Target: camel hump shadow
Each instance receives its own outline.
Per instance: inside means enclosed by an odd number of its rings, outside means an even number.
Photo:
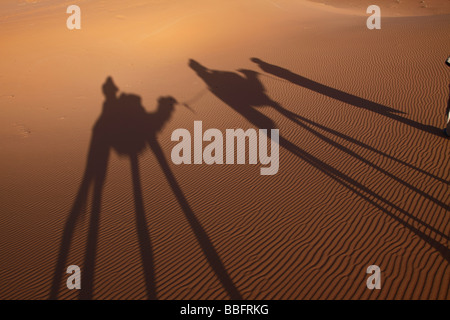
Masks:
[[[230,71],[214,70],[206,67],[194,59],[190,59],[188,64],[191,69],[204,81],[208,88],[208,90],[223,102],[235,110],[251,123],[257,127],[267,129],[276,128],[274,121],[256,109],[258,107],[268,106],[277,109],[281,109],[281,106],[267,95],[265,88],[258,77],[260,74],[256,71],[245,69],[238,69],[237,72]]]
[[[132,156],[141,154],[144,151],[149,140],[156,139],[156,135],[162,130],[171,117],[177,103],[176,99],[170,96],[159,97],[156,111],[150,113],[143,107],[141,97],[135,94],[123,93],[117,98],[115,95],[116,90],[113,86],[112,79],[108,77],[107,84],[111,82],[111,86],[105,94],[106,99],[103,105],[103,111],[94,127],[93,136],[99,136],[104,143],[108,145],[120,155]]]
[[[69,252],[77,223],[86,207],[89,191],[93,188],[92,204],[84,258],[84,267],[82,281],[82,289],[79,294],[81,300],[91,300],[94,294],[95,265],[97,254],[99,235],[102,198],[110,152],[114,150],[121,156],[128,157],[130,161],[135,210],[136,233],[138,238],[147,295],[148,299],[157,299],[156,280],[152,242],[147,226],[147,216],[145,210],[138,156],[149,146],[155,157],[182,211],[197,239],[198,243],[219,280],[232,299],[242,299],[241,295],[235,286],[208,235],[192,210],[170,167],[163,151],[157,139],[157,135],[171,119],[175,108],[178,103],[176,99],[171,96],[159,96],[155,112],[146,112],[139,95],[124,93],[117,97],[118,88],[109,76],[102,87],[105,98],[101,114],[94,125],[84,175],[75,200],[66,221],[62,236],[49,298],[52,300],[57,298],[63,274],[65,270]]]

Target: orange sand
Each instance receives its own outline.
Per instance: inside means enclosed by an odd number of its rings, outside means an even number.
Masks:
[[[381,30],[367,30],[365,8],[348,10],[353,1],[332,1],[347,4],[345,10],[306,1],[278,0],[115,1],[76,1],[82,9],[82,30],[67,30],[65,8],[74,1],[41,2],[9,1],[9,7],[0,13],[0,109],[0,178],[3,182],[0,194],[0,299],[77,299],[79,292],[65,288],[66,274],[56,266],[79,265],[92,282],[91,292],[82,292],[82,297],[98,299],[144,299],[153,295],[158,299],[226,299],[239,296],[245,299],[450,299],[449,231],[449,139],[442,136],[450,70],[443,62],[449,54],[449,1],[425,1],[433,8],[390,12],[391,17],[383,17]],[[231,72],[242,78],[239,68],[256,71],[267,95],[290,113],[283,114],[270,107],[242,105],[262,119],[270,118],[286,141],[280,148],[280,170],[276,176],[260,176],[260,165],[174,165],[170,160],[172,130],[179,128],[193,129],[194,120],[202,120],[204,128],[256,128],[242,109],[234,108],[207,88],[207,84],[187,65],[190,58],[210,69]],[[107,76],[112,76],[120,91],[139,95],[148,113],[156,110],[158,96],[170,96],[190,106],[193,112],[179,104],[156,138],[169,167],[164,169],[149,149],[138,157],[143,208],[137,210],[129,159],[111,151],[104,187],[98,228],[92,225],[92,192],[81,210],[73,210],[85,169],[93,126],[101,112],[104,99],[101,88]],[[382,269],[382,290],[366,289],[366,268],[374,263]],[[88,230],[98,231],[98,238],[89,250]],[[225,85],[228,91],[243,92],[233,80]],[[174,182],[168,183],[167,170],[173,172]],[[261,60],[259,65],[250,60],[253,56]],[[416,16],[418,12],[429,12],[427,16]]]

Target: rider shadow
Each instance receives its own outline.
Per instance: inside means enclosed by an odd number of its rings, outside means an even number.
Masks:
[[[259,111],[256,107],[265,106],[272,107],[281,114],[333,146],[370,165],[379,171],[400,182],[415,191],[448,210],[450,206],[435,199],[380,168],[362,158],[354,152],[326,137],[318,131],[307,126],[299,120],[306,119],[284,108],[267,96],[265,89],[258,77],[258,73],[251,70],[238,70],[241,74],[229,71],[223,71],[210,69],[191,59],[188,64],[206,84],[210,92],[240,114],[248,121],[260,129],[276,129],[274,121]],[[450,262],[450,250],[427,234],[430,230],[439,237],[450,240],[449,236],[424,222],[405,210],[379,195],[361,183],[295,145],[280,135],[279,140],[280,146],[312,166],[318,169],[324,174],[367,202],[371,204],[407,228],[435,248],[446,260]],[[364,102],[364,106],[366,100],[342,92],[339,96],[343,101],[350,99],[356,104]],[[378,112],[386,115],[388,111],[393,114],[394,110],[371,102],[370,106]],[[426,234],[405,219],[410,219],[428,230]],[[408,218],[403,219],[391,212],[393,209]]]
[[[67,219],[63,233],[50,294],[50,299],[57,299],[62,276],[66,268],[67,258],[76,225],[87,203],[89,189],[93,188],[92,210],[90,218],[87,243],[84,260],[85,264],[82,276],[80,299],[88,300],[93,298],[94,280],[94,272],[98,242],[102,195],[111,148],[121,155],[126,156],[130,159],[134,198],[136,227],[143,268],[148,299],[157,299],[154,262],[151,238],[148,231],[140,177],[138,157],[145,151],[147,144],[154,154],[191,228],[196,236],[197,240],[211,267],[227,292],[232,299],[241,299],[241,295],[234,285],[227,271],[206,232],[190,207],[166,159],[162,149],[157,140],[157,135],[171,118],[177,102],[173,97],[159,97],[157,110],[153,113],[147,113],[143,107],[139,96],[131,94],[122,94],[117,98],[118,89],[109,76],[102,89],[105,96],[102,113],[94,126],[84,176],[72,208]]]

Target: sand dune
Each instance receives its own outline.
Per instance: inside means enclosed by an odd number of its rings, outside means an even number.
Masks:
[[[365,15],[305,1],[152,1],[82,1],[82,30],[68,31],[64,3],[50,2],[29,3],[10,1],[0,15],[2,47],[0,66],[0,104],[3,114],[0,120],[0,178],[4,181],[0,194],[0,299],[78,299],[80,292],[66,290],[64,267],[73,264],[81,266],[87,285],[80,298],[109,299],[450,299],[449,212],[449,140],[442,135],[450,69],[443,64],[448,55],[449,1],[431,2],[426,17],[402,10],[383,18],[382,30],[367,30]],[[91,191],[77,200],[83,181],[94,126],[102,111],[102,86],[110,75],[120,91],[140,96],[146,113],[157,115],[158,97],[171,95],[179,102],[157,134],[152,128],[138,136],[151,146],[136,154],[138,165],[133,167],[132,157],[111,150],[101,199],[92,193],[95,182],[90,181]],[[174,165],[169,158],[172,148],[171,133],[179,127],[193,131],[194,120],[202,120],[204,128],[258,128],[258,123],[271,123],[280,130],[280,170],[275,176],[260,176],[260,165]],[[366,268],[374,263],[382,269],[382,290],[366,289]],[[191,58],[211,71],[222,71],[215,78],[202,78],[188,63]],[[274,104],[261,106],[255,95],[239,93],[256,91]],[[96,163],[93,171],[97,176],[102,164]]]

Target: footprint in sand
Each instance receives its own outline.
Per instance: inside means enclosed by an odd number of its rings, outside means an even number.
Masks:
[[[28,138],[31,134],[31,130],[25,126],[21,124],[13,123],[13,127],[14,127],[18,135],[19,135],[23,138]]]

